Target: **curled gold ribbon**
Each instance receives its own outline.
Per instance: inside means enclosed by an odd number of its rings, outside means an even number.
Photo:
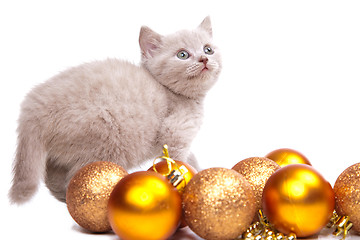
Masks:
[[[173,186],[177,188],[179,192],[183,191],[186,184],[186,179],[185,181],[184,175],[188,172],[187,168],[183,166],[179,167],[179,166],[169,155],[168,146],[165,144],[163,147],[163,156],[160,156],[154,159],[153,164],[153,170],[156,172],[161,174],[167,178]],[[168,170],[165,174],[157,170],[156,167],[157,163],[158,163],[165,160],[166,161]],[[178,184],[183,183],[181,186]]]

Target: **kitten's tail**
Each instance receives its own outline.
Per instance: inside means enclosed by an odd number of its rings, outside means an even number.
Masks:
[[[20,123],[19,128],[18,144],[17,149],[14,165],[13,171],[14,175],[13,179],[12,186],[9,192],[9,198],[12,203],[21,204],[29,200],[36,192],[38,188],[39,182],[42,176],[45,169],[46,152],[43,144],[40,139],[40,131],[34,127],[23,126],[27,124],[23,124]]]

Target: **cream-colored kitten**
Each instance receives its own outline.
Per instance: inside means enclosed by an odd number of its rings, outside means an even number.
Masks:
[[[36,192],[40,179],[44,177],[46,185],[57,199],[65,201],[66,189],[70,179],[81,167],[91,162],[102,160],[114,162],[128,169],[138,165],[144,161],[153,158],[161,153],[163,143],[168,145],[171,156],[175,159],[188,162],[196,167],[196,160],[190,152],[190,146],[201,124],[203,112],[203,100],[207,92],[215,84],[221,69],[221,60],[218,50],[212,43],[212,30],[209,16],[194,31],[184,30],[165,36],[159,35],[147,27],[141,27],[139,40],[142,56],[141,67],[124,61],[111,59],[84,64],[61,73],[33,89],[24,100],[19,120],[18,133],[18,144],[14,168],[13,185],[9,194],[11,201],[17,203],[25,202]]]

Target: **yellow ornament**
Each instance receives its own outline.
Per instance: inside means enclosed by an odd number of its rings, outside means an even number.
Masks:
[[[333,190],[331,186],[315,169],[308,165],[302,164],[292,164],[282,168],[277,171],[268,179],[263,192],[263,212],[276,229],[285,234],[294,233],[299,237],[307,237],[317,233],[328,223],[332,215],[335,205],[335,199]]]
[[[177,189],[181,193],[183,192],[186,185],[190,180],[197,172],[192,166],[187,163],[180,161],[171,159],[169,156],[168,149],[167,145],[164,145],[163,149],[164,155],[155,159],[152,167],[149,168],[148,171],[154,171],[166,177]]]
[[[153,166],[148,169],[148,171],[154,171],[159,173],[167,178],[170,182],[172,181],[179,193],[182,194],[184,190],[186,185],[197,172],[192,166],[184,162],[176,160],[171,159],[169,156],[167,145],[164,145],[164,149],[163,149],[165,156],[159,157],[155,160]],[[187,225],[183,217],[182,218],[180,228],[186,227]]]
[[[111,229],[107,216],[107,206],[110,195],[114,187],[128,172],[120,166],[111,162],[99,161],[86,165],[77,172],[71,180],[67,188],[66,199],[67,207],[70,214],[79,225],[88,230],[94,232],[103,232],[110,231]]]
[[[148,171],[153,171],[157,172],[166,177],[174,170],[179,169],[180,174],[182,174],[183,181],[180,182],[176,187],[180,193],[183,192],[184,189],[186,185],[197,172],[192,166],[184,162],[176,160],[174,160],[174,161],[176,165],[175,167],[174,163],[170,163],[170,169],[168,164],[166,161],[162,161],[155,164],[154,166],[149,168]]]
[[[360,162],[349,167],[340,174],[335,183],[334,188],[336,204],[336,212],[340,215],[344,216],[348,216],[353,225],[352,228],[354,230],[358,233],[360,233]]]
[[[174,233],[179,225],[181,214],[181,198],[178,192],[163,176],[158,173],[147,171],[142,171],[130,174],[122,179],[115,187],[110,197],[108,207],[108,217],[113,230],[121,239],[128,240],[155,240],[166,239]]]
[[[311,166],[311,164],[309,160],[301,153],[295,150],[286,148],[282,148],[284,149],[278,149],[271,152],[266,155],[265,157],[270,159],[274,161],[281,167],[286,166],[290,164],[306,164]]]
[[[254,192],[256,201],[256,211],[260,210],[262,203],[262,195],[265,184],[270,176],[281,167],[275,162],[267,158],[263,157],[252,157],[243,160],[236,164],[232,169],[238,172],[244,176],[246,180],[250,183]],[[255,215],[255,220],[257,219],[257,215]]]
[[[182,196],[183,209],[185,220],[189,226],[196,234],[205,239],[214,240],[234,239],[240,236],[247,228],[252,221],[255,214],[255,198],[251,186],[242,175],[233,170],[222,168],[210,168],[200,172],[193,177],[187,185]]]

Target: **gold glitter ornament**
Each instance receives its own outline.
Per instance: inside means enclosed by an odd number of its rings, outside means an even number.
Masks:
[[[186,186],[182,197],[183,211],[186,222],[189,226],[196,234],[205,239],[220,240],[234,239],[240,236],[247,228],[252,221],[256,211],[255,200],[254,194],[251,186],[241,174],[233,170],[224,168],[210,168],[202,171],[195,175]]]
[[[335,199],[333,190],[330,184],[311,166],[303,164],[291,164],[280,169],[273,174],[268,180],[264,188],[263,195],[263,209],[264,213],[274,227],[281,232],[287,234],[293,232],[299,237],[307,237],[317,233],[328,223],[332,215],[335,205]]]
[[[115,187],[110,197],[108,205],[108,217],[113,230],[122,240],[155,240],[166,239],[174,233],[179,225],[181,216],[181,199],[180,195],[174,186],[170,184],[165,177],[158,173],[147,171],[140,171],[128,175],[121,180]]]
[[[301,153],[295,150],[286,148],[281,148],[283,149],[278,149],[271,152],[266,155],[265,157],[270,159],[274,161],[281,167],[286,166],[290,164],[306,164],[311,166],[311,164],[309,160]]]
[[[340,174],[335,183],[334,188],[336,204],[336,211],[339,215],[344,216],[348,216],[353,225],[352,228],[354,230],[360,235],[360,162],[349,167]]]
[[[68,186],[66,196],[66,201],[68,210],[73,219],[82,227],[93,232],[106,232],[111,230],[111,228],[107,216],[107,206],[110,195],[114,187],[122,178],[128,174],[125,169],[115,163],[102,161],[98,161],[87,165],[80,169],[72,178]]]
[[[278,164],[272,160],[264,157],[252,157],[243,160],[236,164],[232,169],[238,172],[245,177],[245,178],[251,185],[255,195],[256,203],[256,211],[260,210],[262,203],[262,195],[265,184],[269,177],[276,171],[281,168]],[[257,220],[257,214],[254,219]]]

